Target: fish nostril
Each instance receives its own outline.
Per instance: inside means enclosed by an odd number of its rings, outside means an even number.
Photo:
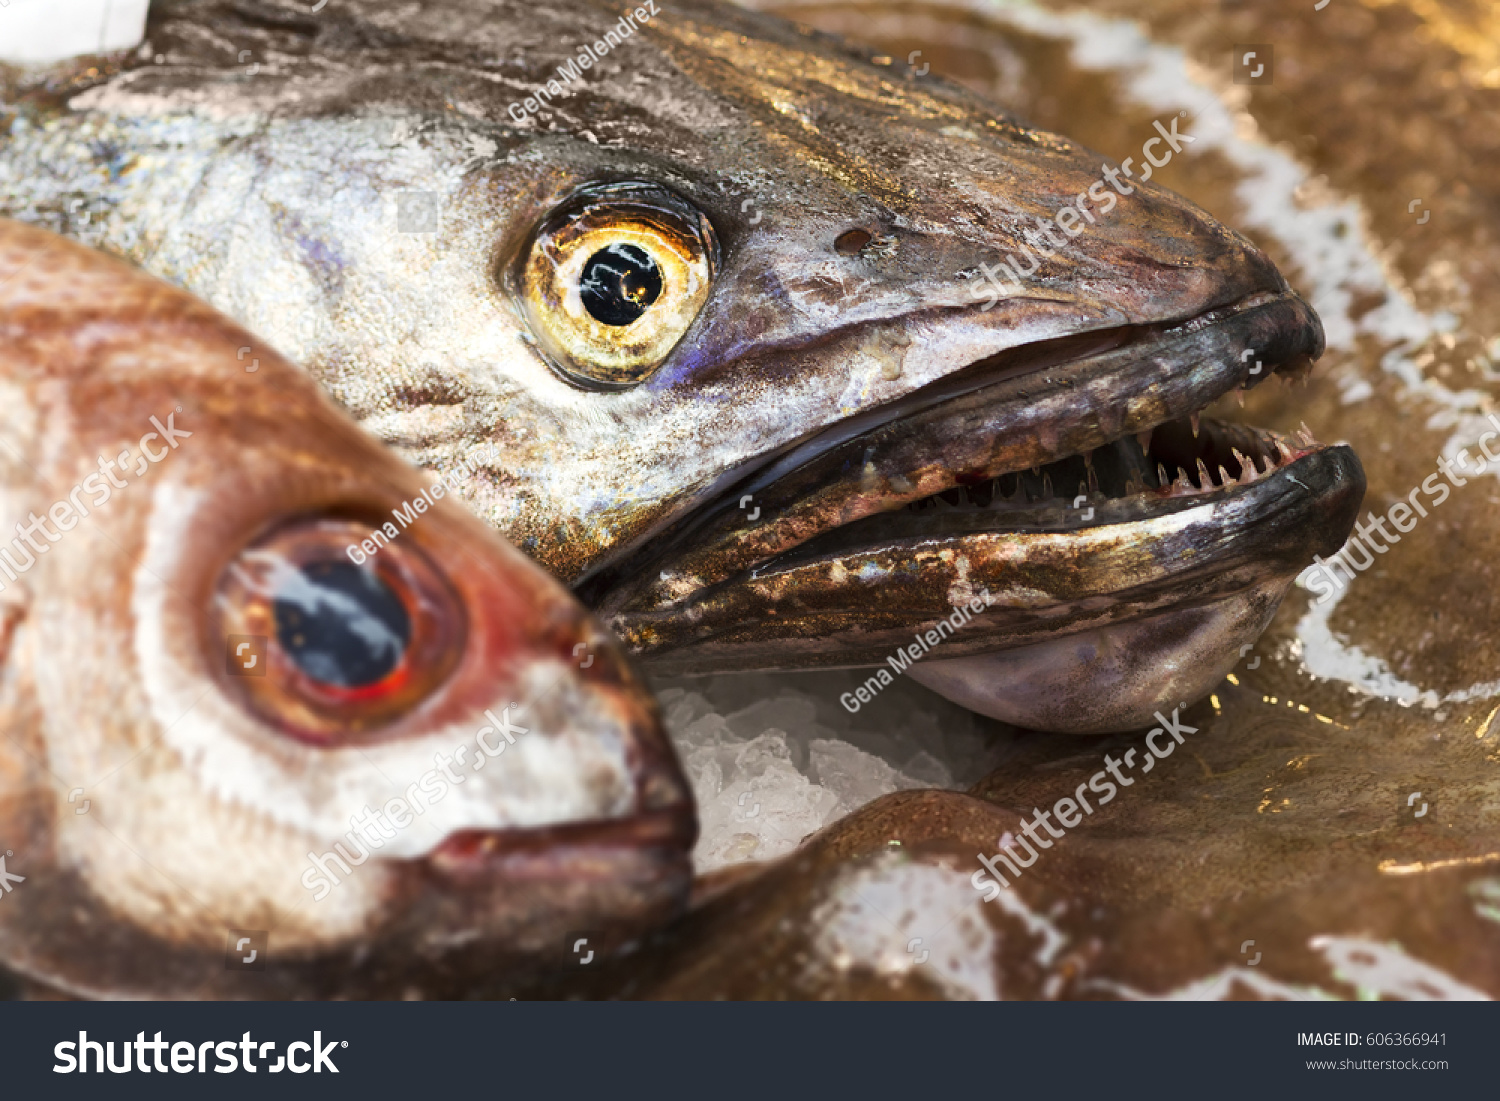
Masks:
[[[835,240],[835,249],[842,254],[847,255],[857,254],[873,240],[873,235],[865,230],[856,228],[846,231]]]

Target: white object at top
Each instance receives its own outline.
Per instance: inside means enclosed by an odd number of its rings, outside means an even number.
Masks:
[[[0,0],[0,61],[15,63],[48,63],[75,56],[129,49],[140,44],[144,36],[148,0]]]

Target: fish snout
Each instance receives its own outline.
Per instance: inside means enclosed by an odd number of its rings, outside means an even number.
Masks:
[[[1260,294],[1280,295],[1289,291],[1287,282],[1266,253],[1189,200],[1140,177],[1141,166],[1128,178],[1120,165],[1069,142],[1056,149],[1013,146],[1004,171],[983,174],[950,198],[955,216],[966,209],[974,226],[965,236],[968,295],[987,313],[993,311],[1012,321],[1034,321],[1037,309],[1051,303],[1065,304],[1101,324],[1158,324],[1191,318]]]
[[[566,663],[533,680],[535,703],[519,712],[523,729],[510,711],[492,708],[475,738],[493,758],[471,763],[471,776],[504,764],[538,780],[509,800],[518,811],[501,822],[480,814],[478,826],[459,823],[440,843],[399,870],[417,888],[412,907],[399,924],[417,930],[464,927],[481,932],[507,955],[520,953],[530,966],[575,962],[570,937],[586,930],[592,950],[604,956],[674,916],[684,903],[692,875],[690,853],[698,831],[694,801],[656,709],[614,639],[592,629],[586,635],[569,634],[553,655],[566,654]],[[562,816],[527,797],[545,789],[547,805],[567,797],[574,790],[574,809]],[[516,781],[491,777],[498,790],[509,792]]]

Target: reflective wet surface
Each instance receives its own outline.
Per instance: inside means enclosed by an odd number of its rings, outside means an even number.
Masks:
[[[1500,17],[1480,4],[1439,7],[1421,2],[1125,3],[1033,7],[843,4],[782,5],[775,10],[983,90],[1024,119],[1123,160],[1175,114],[1192,141],[1159,177],[1262,246],[1322,315],[1330,346],[1307,386],[1268,385],[1214,415],[1352,443],[1370,477],[1365,509],[1384,522],[1348,571],[1293,589],[1266,634],[1210,699],[1183,712],[1181,741],[1105,805],[1097,805],[989,903],[971,881],[985,856],[1022,834],[1023,817],[1073,795],[1149,733],[1069,739],[992,726],[1001,764],[967,793],[905,791],[883,797],[827,827],[781,863],[725,868],[702,881],[692,916],[621,964],[534,993],[679,997],[1103,997],[1468,998],[1500,995],[1500,588],[1495,549],[1500,531],[1500,469],[1476,473],[1500,375],[1496,225],[1500,94]]]
[[[1500,463],[1478,470],[1500,379],[1500,246],[1494,230],[1500,203],[1500,16],[1483,4],[1395,0],[1274,0],[1266,3],[1110,0],[1013,6],[975,3],[763,4],[810,26],[850,36],[901,66],[967,83],[1035,126],[1063,133],[1117,160],[1136,158],[1165,125],[1186,137],[1155,177],[1254,239],[1323,317],[1329,348],[1306,385],[1269,384],[1211,415],[1352,444],[1369,476],[1365,508],[1381,524],[1343,572],[1308,575],[1226,680],[1160,730],[1095,737],[1045,735],[962,714],[903,677],[850,726],[831,725],[858,674],[785,676],[819,705],[782,701],[773,715],[680,741],[706,828],[693,911],[616,962],[595,962],[519,990],[494,975],[476,978],[473,994],[523,997],[1004,998],[1474,998],[1500,995],[1500,576]],[[742,715],[756,691],[713,686],[701,706],[687,680],[656,684],[686,725],[707,722],[701,708]],[[594,304],[606,325],[656,293],[644,268]],[[941,727],[924,751],[888,732],[922,710]],[[1005,854],[1015,858],[1006,891],[993,884]],[[882,247],[845,233],[841,251]],[[801,783],[800,804],[770,802]]]

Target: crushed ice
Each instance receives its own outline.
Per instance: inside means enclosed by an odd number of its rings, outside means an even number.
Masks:
[[[665,718],[697,800],[702,833],[693,857],[698,874],[732,863],[771,859],[791,851],[809,834],[887,793],[913,788],[967,789],[997,766],[1009,741],[1010,728],[973,714],[915,684],[899,680],[858,713],[850,714],[838,700],[870,674],[864,670],[659,679],[655,683]]]

